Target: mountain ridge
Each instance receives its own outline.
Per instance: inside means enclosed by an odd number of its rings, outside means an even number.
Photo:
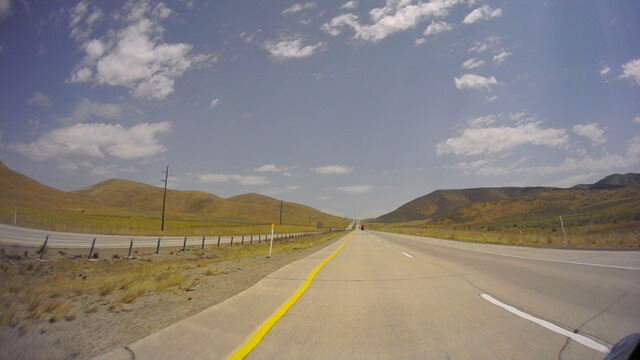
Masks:
[[[462,189],[437,190],[403,204],[395,210],[371,220],[382,223],[395,223],[421,220],[426,221],[442,220],[448,218],[455,220],[468,219],[471,211],[464,212],[464,210],[475,206],[476,211],[481,208],[478,204],[507,202],[511,201],[513,205],[519,199],[530,202],[541,197],[549,201],[560,200],[566,202],[565,196],[560,196],[560,192],[585,190],[590,191],[619,189],[640,184],[640,174],[629,173],[625,174],[612,174],[591,185],[580,184],[568,189],[552,187],[490,187]],[[580,193],[581,198],[589,193]],[[624,196],[632,196],[634,192],[629,193]],[[543,195],[556,193],[559,195]]]

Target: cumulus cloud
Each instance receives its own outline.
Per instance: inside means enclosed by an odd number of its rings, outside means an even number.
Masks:
[[[628,79],[634,82],[638,85],[640,85],[640,59],[636,59],[622,65],[623,73],[619,78]]]
[[[297,190],[301,187],[297,185],[291,185],[287,186],[278,188],[271,188],[264,190],[264,193],[268,195],[277,195],[285,193],[289,193]]]
[[[486,51],[497,46],[500,42],[501,41],[500,37],[496,36],[489,36],[483,41],[474,41],[474,42],[473,46],[469,49],[469,52],[481,53]]]
[[[497,114],[489,114],[491,115],[487,115],[470,119],[468,123],[470,127],[485,127],[494,123],[501,117],[501,114],[495,115]]]
[[[353,9],[357,7],[357,1],[348,1],[339,8],[344,9]]]
[[[276,173],[285,172],[290,169],[289,168],[282,166],[280,167],[273,164],[266,164],[259,167],[254,170],[256,172],[274,172]]]
[[[12,5],[11,0],[0,0],[0,20],[3,20],[7,18],[11,13],[12,9]]]
[[[313,168],[310,170],[316,173],[321,175],[334,174],[347,174],[353,171],[353,168],[339,165],[326,165],[328,166],[324,166]]]
[[[634,120],[632,121],[635,123],[640,124],[640,116],[636,116]]]
[[[579,124],[572,127],[573,132],[580,136],[586,137],[592,141],[592,145],[601,145],[607,142],[607,137],[605,136],[605,132],[602,128],[601,130],[596,123],[592,123],[588,124]]]
[[[56,159],[72,163],[88,159],[104,158],[108,155],[123,159],[146,158],[163,152],[167,149],[159,143],[158,135],[169,132],[171,127],[170,121],[159,123],[142,123],[129,128],[118,125],[101,124],[97,123],[89,124],[77,124],[70,127],[53,130],[31,143],[9,145],[12,149],[34,160]]]
[[[328,46],[323,42],[319,42],[314,45],[304,45],[304,40],[303,36],[298,38],[276,41],[272,41],[268,40],[264,42],[263,47],[270,52],[272,58],[279,60],[286,60],[296,58],[303,58],[311,56],[318,52],[326,50]]]
[[[500,17],[502,14],[502,9],[500,8],[493,9],[491,6],[485,4],[479,8],[476,9],[467,15],[463,21],[464,24],[471,24],[481,20],[488,20],[496,17]]]
[[[567,144],[568,140],[568,136],[565,129],[541,128],[538,123],[529,123],[514,127],[509,127],[505,126],[499,127],[471,128],[465,129],[460,136],[447,139],[436,145],[436,149],[437,155],[453,154],[470,156],[475,155],[498,153],[521,145],[528,144],[555,147],[561,147]]]
[[[338,191],[350,193],[363,193],[368,192],[374,189],[374,187],[369,185],[358,185],[354,186],[350,186],[338,187]]]
[[[125,18],[125,27],[116,31],[109,31],[105,37],[82,42],[81,48],[85,53],[84,59],[74,69],[68,81],[77,83],[90,82],[101,85],[122,86],[130,88],[134,97],[162,100],[174,92],[175,80],[196,63],[201,63],[210,59],[209,55],[191,55],[192,45],[184,43],[163,43],[162,38],[165,29],[159,24],[173,12],[162,3],[153,6],[146,0],[135,2],[128,2],[123,9],[128,14]],[[79,36],[75,31],[77,23],[89,21],[86,18],[87,11],[78,11],[81,16],[71,18],[72,38],[81,41],[85,36]]]
[[[50,98],[46,95],[40,92],[36,91],[35,90],[32,97],[27,100],[27,103],[31,105],[47,108],[51,107],[52,103]]]
[[[499,54],[494,56],[493,59],[494,62],[498,65],[502,64],[512,53],[503,51]]]
[[[84,122],[88,120],[97,118],[113,120],[122,119],[127,107],[117,104],[100,102],[96,101],[92,101],[82,97],[79,102],[75,105],[71,116],[61,119],[61,122],[68,125],[76,123]]]
[[[306,2],[308,3],[300,4],[295,4],[288,8],[283,11],[282,12],[283,15],[289,15],[297,13],[306,10],[308,10],[316,8],[317,4],[314,2]]]
[[[209,107],[210,108],[214,108],[218,106],[220,102],[220,100],[221,99],[218,98],[214,99],[210,102]]]
[[[611,68],[605,65],[603,65],[600,71],[600,75],[604,77],[608,75],[610,73],[611,69]]]
[[[484,60],[483,60],[476,58],[470,58],[463,63],[462,66],[465,69],[471,69],[479,67],[485,64]]]
[[[87,1],[81,1],[70,10],[70,37],[75,40],[80,41],[86,40],[91,34],[94,24],[100,20],[103,16],[102,10],[95,5],[90,3]]]
[[[423,34],[425,36],[435,35],[436,34],[448,31],[451,31],[454,27],[454,26],[443,21],[437,22],[436,21],[432,21],[428,26]]]
[[[498,96],[487,96],[486,98],[486,102],[489,103],[496,101],[498,98]]]
[[[423,3],[419,3],[415,4],[411,1],[403,0],[387,0],[385,6],[373,9],[369,12],[371,23],[367,25],[360,23],[358,17],[354,14],[342,14],[332,19],[327,23],[322,26],[322,30],[333,36],[340,34],[343,27],[347,26],[352,28],[355,32],[354,38],[371,42],[376,42],[381,40],[394,33],[404,31],[414,27],[420,23],[431,18],[446,16],[450,8],[459,3],[461,0],[439,0]]]
[[[495,85],[498,83],[494,76],[489,77],[485,77],[475,74],[464,74],[459,78],[455,77],[454,81],[456,88],[461,89],[461,90],[467,88],[472,89],[485,88],[490,90],[490,85]]]
[[[196,176],[197,180],[201,183],[222,183],[227,182],[234,181],[242,185],[262,185],[270,183],[266,177],[262,176],[244,176],[236,174],[200,174]]]

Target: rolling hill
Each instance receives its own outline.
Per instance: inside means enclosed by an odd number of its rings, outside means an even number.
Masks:
[[[443,218],[453,214],[464,207],[477,203],[482,203],[493,202],[521,197],[529,195],[535,195],[545,192],[558,190],[554,188],[536,187],[517,188],[515,187],[505,187],[503,188],[480,188],[453,190],[437,190],[429,194],[413,200],[401,206],[392,212],[381,216],[374,220],[377,222],[392,223]]]
[[[620,202],[640,201],[640,174],[629,173],[624,175],[614,174],[606,177],[592,185],[578,185],[570,189],[565,189],[546,187],[526,187],[522,188],[512,187],[464,189],[458,190],[438,190],[408,202],[392,212],[381,216],[372,221],[383,223],[396,223],[420,220],[427,221],[471,222],[486,221],[519,216],[545,216],[598,208],[602,209],[612,206],[617,206]]]
[[[90,221],[108,221],[108,217],[159,219],[162,208],[163,188],[121,179],[110,179],[89,187],[70,192],[65,192],[43,185],[28,177],[13,171],[0,161],[0,222],[12,223],[15,209],[21,214],[20,218],[25,222],[29,216],[39,219],[24,224],[37,227],[51,227],[53,222],[69,222],[82,221],[78,216],[85,217],[93,216]],[[243,223],[280,223],[281,200],[257,194],[239,195],[225,199],[206,192],[167,190],[166,216],[186,221],[211,221]],[[331,226],[338,227],[346,226],[350,220],[321,212],[308,206],[282,201],[282,225],[314,226],[319,220],[327,227]]]

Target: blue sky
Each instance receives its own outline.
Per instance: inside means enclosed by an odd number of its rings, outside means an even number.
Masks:
[[[568,187],[578,183],[591,183],[611,173],[640,172],[640,2],[633,1],[498,1],[418,0],[293,2],[285,1],[52,1],[0,0],[0,159],[10,167],[45,184],[69,191],[115,177],[161,186],[162,170],[169,163],[171,188],[206,191],[224,197],[253,192],[308,205],[339,215],[362,218],[380,215],[436,189],[538,185]]]

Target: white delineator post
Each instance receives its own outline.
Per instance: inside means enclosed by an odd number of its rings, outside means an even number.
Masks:
[[[272,224],[271,233],[270,247],[269,251],[269,255],[266,257],[270,258],[271,256],[272,251],[272,247],[274,235],[274,224]]]
[[[560,220],[562,228],[565,241],[566,248],[567,246],[568,248],[569,244],[568,240],[564,226],[562,217],[560,215]]]

